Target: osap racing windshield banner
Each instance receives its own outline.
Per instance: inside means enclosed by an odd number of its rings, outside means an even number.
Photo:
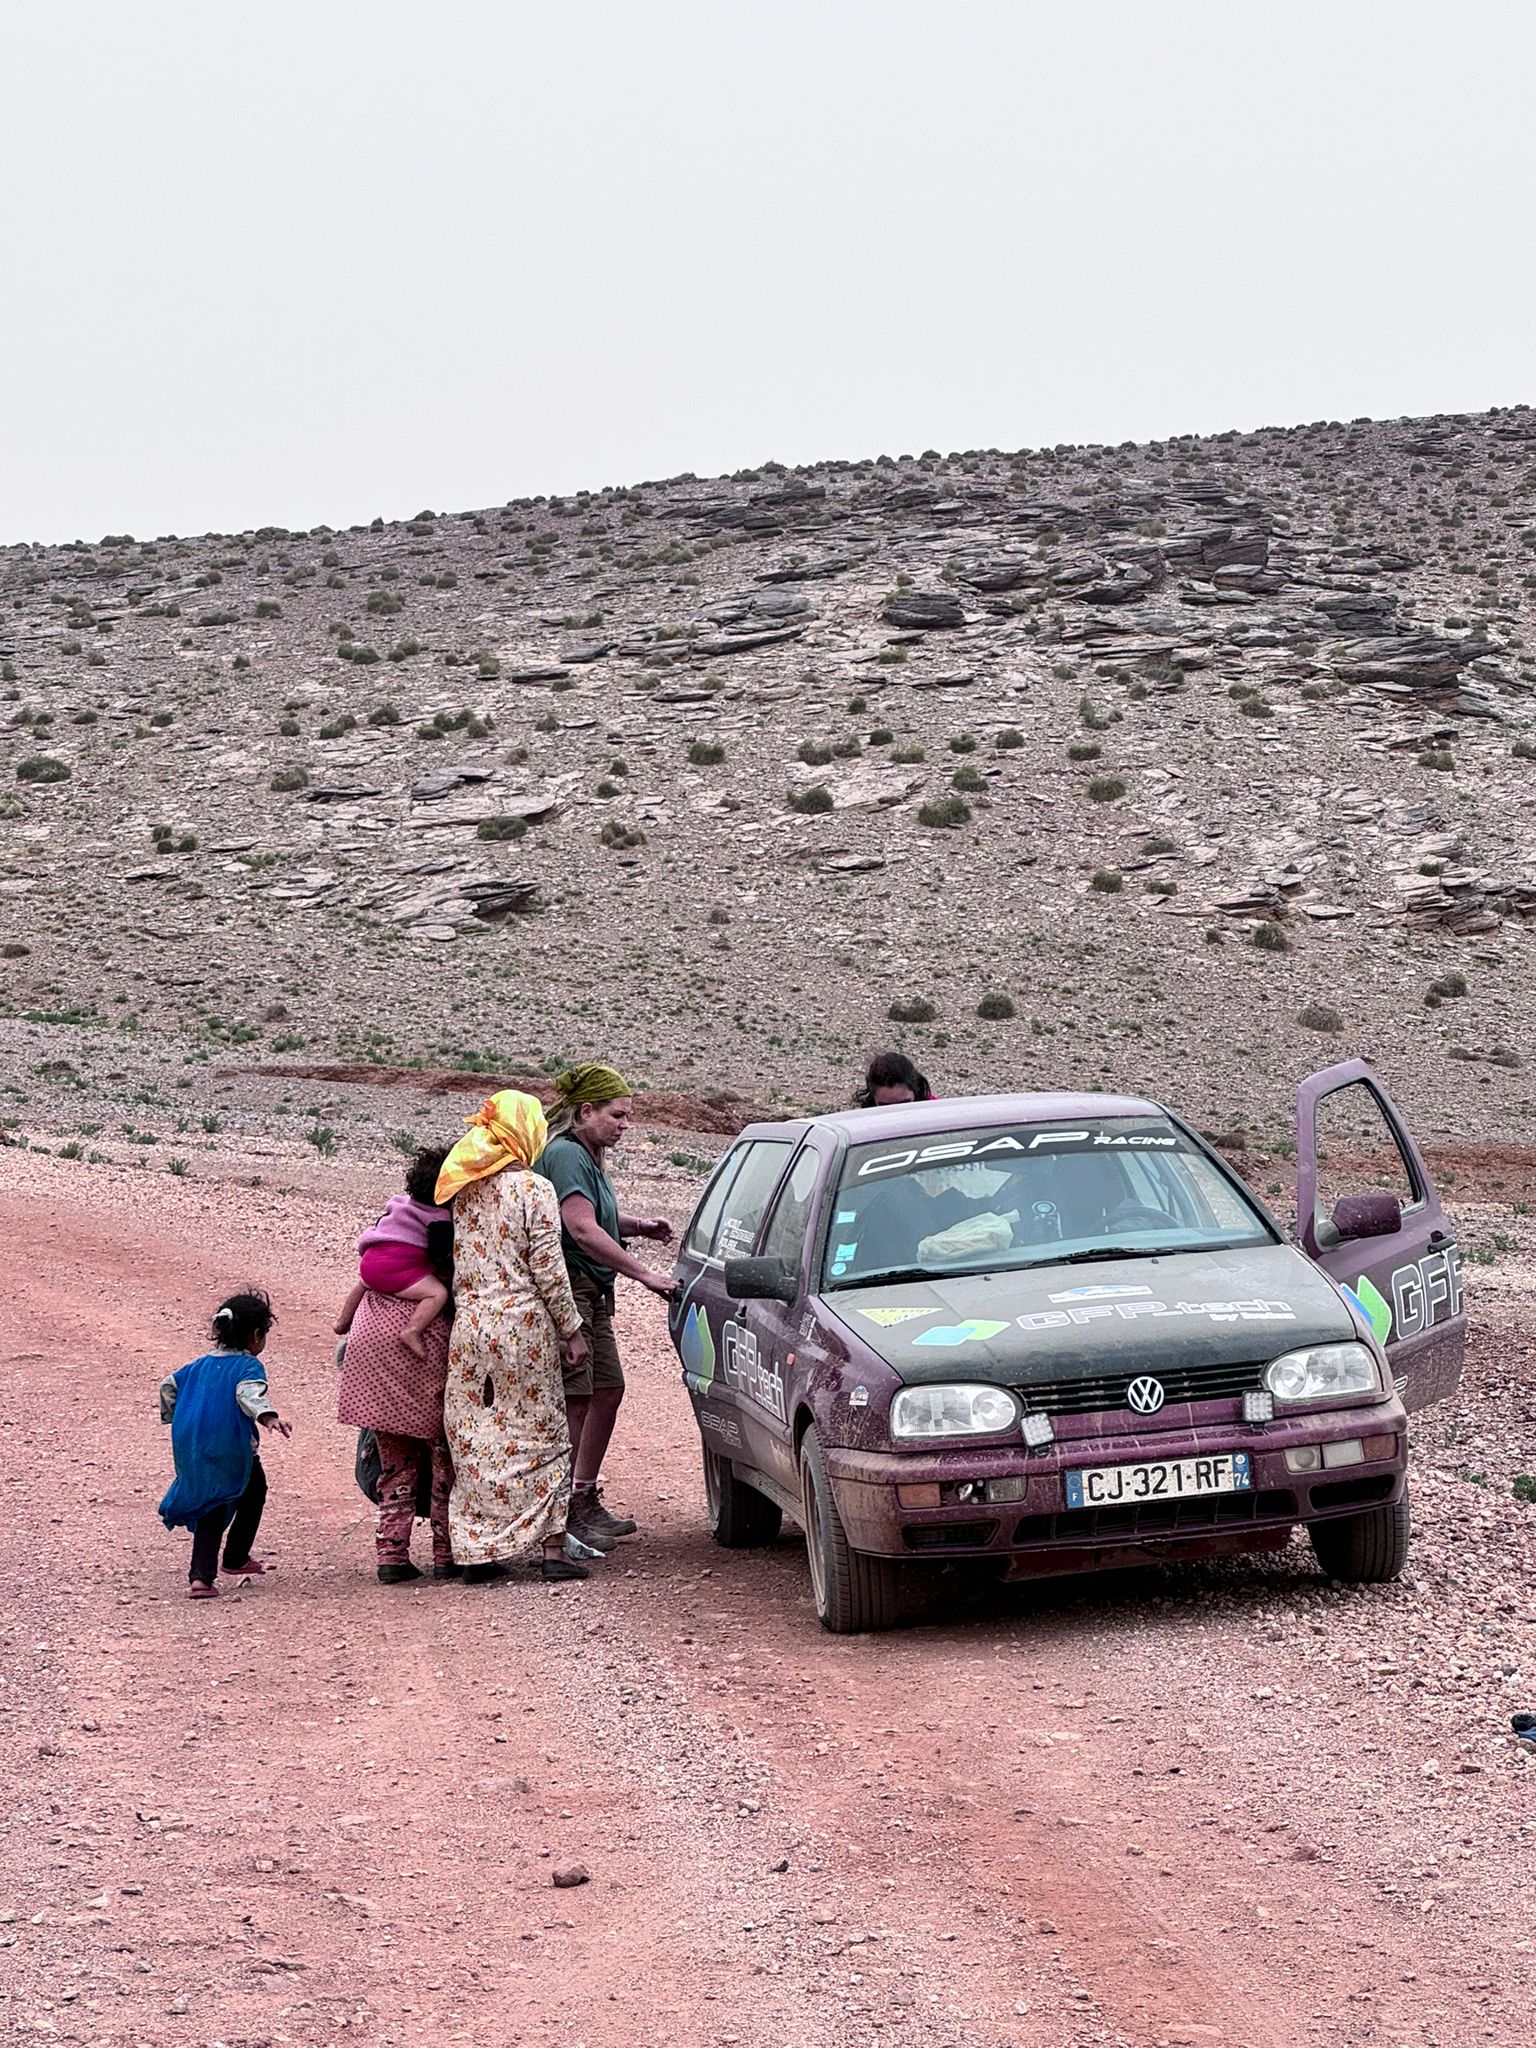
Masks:
[[[902,1149],[878,1152],[860,1162],[854,1178],[860,1180],[891,1173],[932,1168],[964,1162],[1005,1166],[1014,1158],[1045,1155],[1070,1156],[1108,1150],[1182,1152],[1190,1149],[1181,1134],[1166,1124],[1135,1125],[1104,1123],[1028,1128],[1010,1131],[980,1131]]]

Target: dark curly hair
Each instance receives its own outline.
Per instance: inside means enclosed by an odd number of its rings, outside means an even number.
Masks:
[[[253,1340],[264,1338],[276,1319],[269,1296],[264,1290],[252,1289],[231,1294],[214,1312],[211,1325],[214,1342],[227,1351],[247,1351]]]
[[[405,1179],[406,1192],[415,1200],[426,1205],[435,1205],[435,1192],[437,1180],[450,1148],[424,1147],[415,1154],[406,1170]]]

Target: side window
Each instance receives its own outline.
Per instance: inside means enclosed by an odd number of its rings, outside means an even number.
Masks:
[[[723,1204],[719,1225],[712,1242],[710,1255],[721,1260],[750,1254],[770,1199],[789,1156],[790,1146],[783,1141],[758,1141],[745,1146],[741,1164],[733,1178]]]
[[[743,1160],[746,1148],[738,1147],[721,1162],[699,1208],[686,1242],[686,1250],[698,1257],[708,1257],[726,1197]]]
[[[1338,1242],[1331,1220],[1333,1209],[1340,1196],[1378,1191],[1394,1194],[1405,1212],[1422,1203],[1425,1197],[1381,1100],[1366,1081],[1354,1081],[1327,1094],[1317,1102],[1315,1116],[1317,1179],[1314,1228],[1320,1245]]]
[[[763,1254],[782,1256],[798,1269],[801,1265],[805,1234],[811,1213],[812,1200],[820,1166],[820,1157],[812,1146],[806,1144],[796,1157],[773,1212],[763,1244]]]

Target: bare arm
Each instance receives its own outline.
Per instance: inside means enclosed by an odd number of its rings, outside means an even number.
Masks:
[[[660,1274],[633,1256],[600,1226],[591,1202],[585,1195],[573,1194],[564,1198],[560,1206],[564,1227],[574,1242],[594,1261],[636,1280],[658,1294],[671,1295],[677,1286],[670,1276]]]

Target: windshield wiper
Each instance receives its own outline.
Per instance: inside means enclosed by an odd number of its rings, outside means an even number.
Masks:
[[[983,1267],[953,1268],[938,1268],[930,1266],[904,1265],[862,1272],[832,1284],[827,1291],[842,1291],[848,1288],[914,1282],[930,1282],[971,1275],[993,1269]]]
[[[1069,1265],[1116,1259],[1152,1258],[1171,1255],[1181,1250],[1205,1249],[1205,1247],[1151,1247],[1116,1245],[1108,1245],[1076,1251],[1054,1258],[1036,1259],[1028,1262],[1029,1269],[1052,1265]]]

